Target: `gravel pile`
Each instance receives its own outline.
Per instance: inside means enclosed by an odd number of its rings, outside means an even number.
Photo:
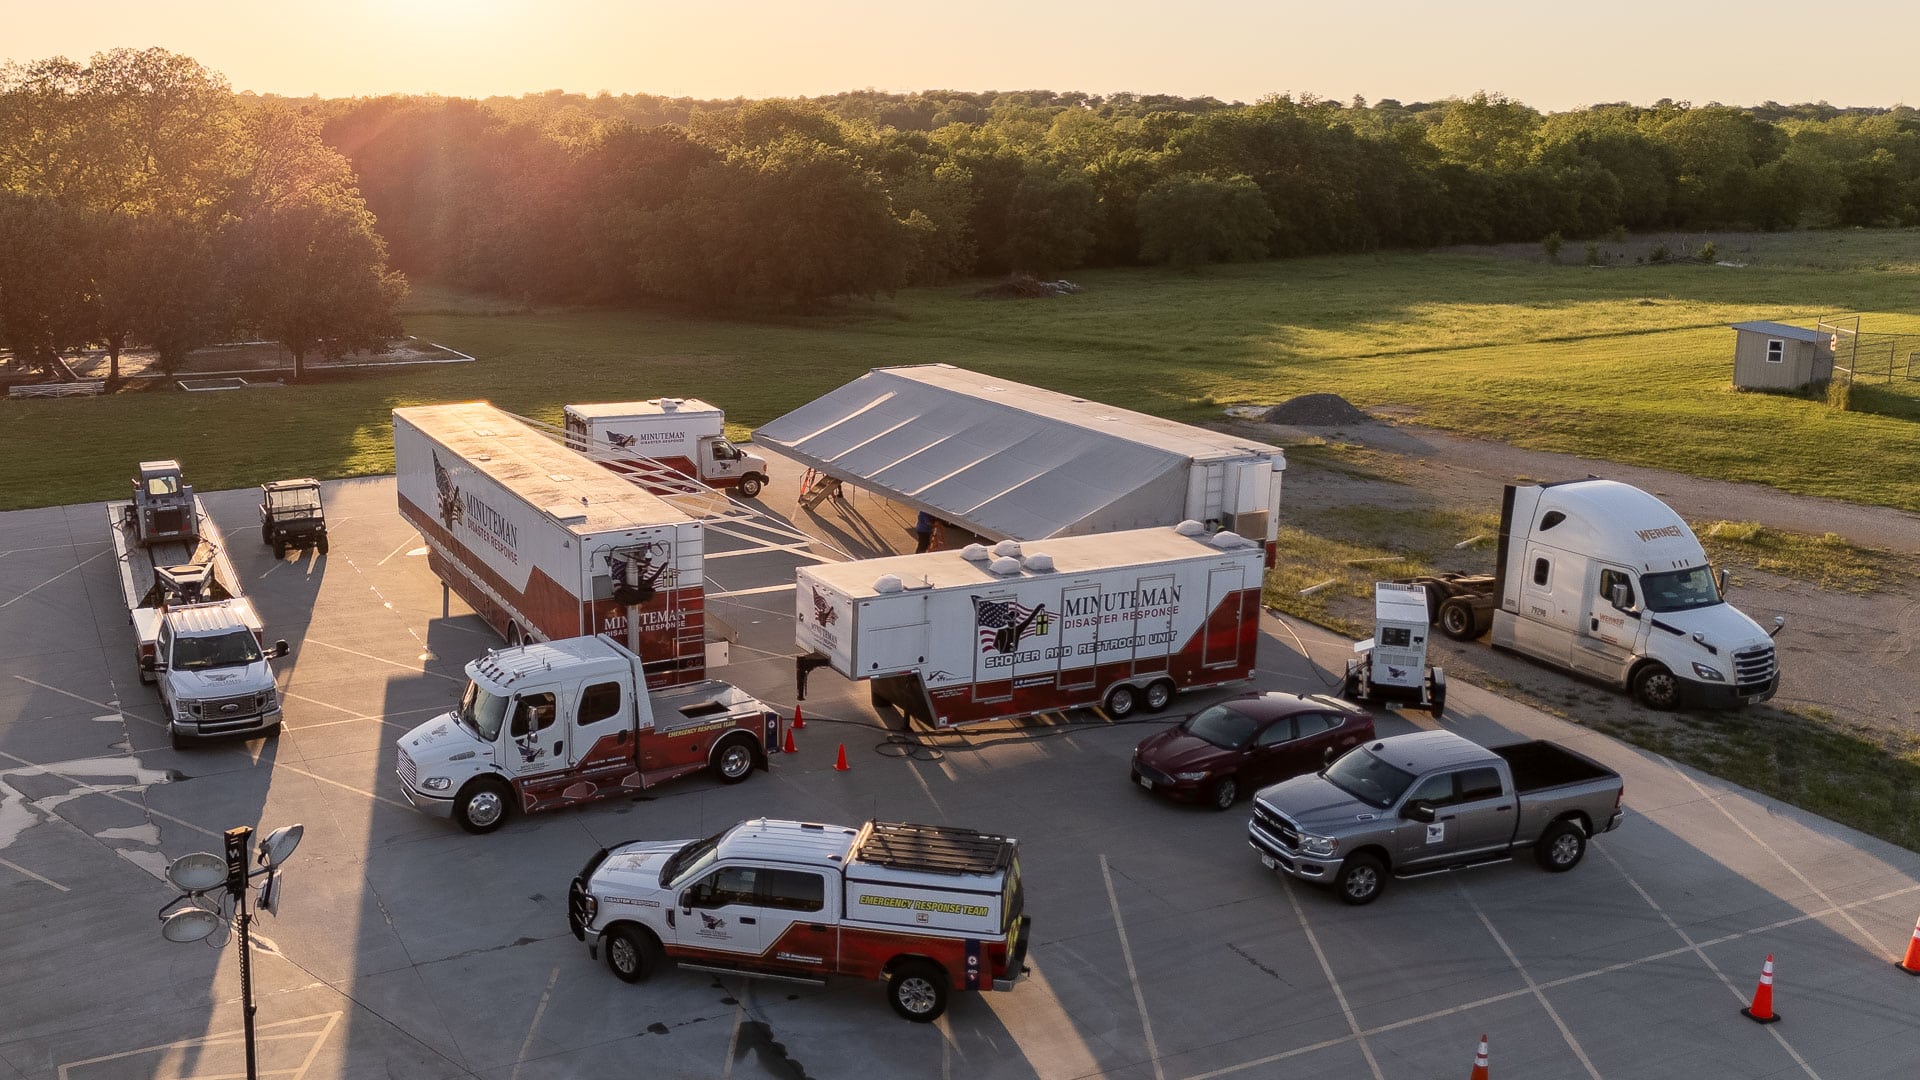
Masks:
[[[1267,410],[1263,419],[1268,423],[1308,427],[1325,426],[1347,426],[1369,422],[1371,418],[1337,394],[1319,393],[1296,397]]]

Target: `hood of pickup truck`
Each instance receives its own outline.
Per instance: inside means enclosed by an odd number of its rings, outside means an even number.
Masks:
[[[644,841],[628,843],[615,848],[594,872],[591,887],[596,891],[611,890],[621,896],[637,900],[660,891],[659,879],[662,867],[671,856],[693,841],[689,840],[669,841]]]
[[[482,742],[456,719],[451,711],[423,723],[398,739],[397,744],[415,763],[424,776],[430,767],[440,765],[462,754],[490,752],[490,747]]]
[[[1261,790],[1256,799],[1288,818],[1304,832],[1318,834],[1338,831],[1352,824],[1375,822],[1383,817],[1382,811],[1353,797],[1317,775],[1296,777]]]
[[[196,701],[240,696],[273,688],[275,684],[270,668],[264,660],[253,664],[192,670],[172,669],[167,672],[167,677],[176,699]]]

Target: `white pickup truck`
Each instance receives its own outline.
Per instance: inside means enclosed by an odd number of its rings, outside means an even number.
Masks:
[[[1016,840],[947,826],[870,822],[860,828],[762,819],[739,823],[706,840],[639,841],[597,851],[570,885],[568,910],[570,930],[596,955],[604,948],[610,969],[625,982],[644,981],[669,960],[689,969],[817,984],[832,976],[885,980],[893,1009],[908,1021],[931,1022],[944,1013],[951,990],[1010,991],[1024,975],[1031,920],[1025,915]]]

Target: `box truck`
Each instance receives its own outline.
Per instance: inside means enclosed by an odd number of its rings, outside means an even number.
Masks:
[[[1427,590],[1437,626],[1452,639],[1471,640],[1490,630],[1493,644],[1629,691],[1649,708],[1668,709],[1689,705],[1724,709],[1766,701],[1778,690],[1779,675],[1773,637],[1785,623],[1777,616],[1770,632],[1724,600],[1726,574],[1715,575],[1696,536],[1679,515],[1653,495],[1618,481],[1590,480],[1505,487],[1494,575],[1473,577],[1450,575],[1409,580]]]
[[[566,405],[564,412],[567,445],[648,488],[663,469],[698,480],[710,488],[737,490],[741,496],[754,499],[769,481],[767,460],[735,446],[725,437],[723,410],[699,399],[662,398],[631,402]],[[657,485],[663,490],[676,490],[670,483]]]
[[[141,462],[130,500],[107,505],[120,589],[134,630],[140,681],[158,684],[173,746],[178,750],[205,736],[266,733],[281,724],[282,712],[270,660],[287,655],[285,640],[268,649],[260,616],[242,594],[240,582],[222,546],[222,535],[173,460]]]
[[[608,633],[642,657],[650,685],[665,686],[704,679],[706,659],[702,525],[659,498],[634,486],[485,402],[394,409],[392,416],[400,513],[427,541],[429,566],[511,645]]]
[[[797,613],[798,675],[824,663],[848,678],[868,680],[874,704],[937,727],[1101,704],[1113,718],[1165,708],[1174,693],[1247,679],[1255,662],[1264,556],[1262,545],[1226,531],[1207,536],[1201,524],[1018,543],[798,568]]]

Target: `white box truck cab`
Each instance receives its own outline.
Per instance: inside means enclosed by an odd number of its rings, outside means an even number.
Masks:
[[[631,402],[566,405],[564,412],[568,446],[647,486],[651,466],[662,466],[716,489],[734,488],[742,497],[755,498],[770,479],[767,460],[733,445],[724,435],[724,411],[699,399],[662,398]]]
[[[741,782],[779,748],[779,718],[766,704],[732,685],[714,679],[648,693],[640,658],[611,638],[601,635],[498,650],[466,665],[469,682],[457,708],[419,725],[398,740],[397,770],[407,801],[427,814],[455,818],[470,833],[488,833],[502,825],[512,809],[536,812],[632,794],[707,769],[723,783]]]
[[[943,1015],[951,990],[1007,992],[1025,975],[1031,919],[1024,914],[1017,841],[949,826],[870,822],[860,828],[765,819],[742,822],[704,841],[632,842],[597,852],[570,885],[568,926],[596,958],[603,947],[612,973],[627,983],[646,980],[668,960],[694,970],[821,984],[831,977],[885,980],[892,1008],[907,1020],[926,1023]]]
[[[1604,479],[1505,487],[1496,569],[1498,605],[1492,616],[1491,643],[1626,689],[1649,708],[1668,709],[1689,705],[1717,708],[1754,704],[1772,698],[1778,687],[1776,652],[1769,632],[1723,599],[1724,580],[1716,578],[1701,544],[1681,517],[1659,499],[1630,485]]]

